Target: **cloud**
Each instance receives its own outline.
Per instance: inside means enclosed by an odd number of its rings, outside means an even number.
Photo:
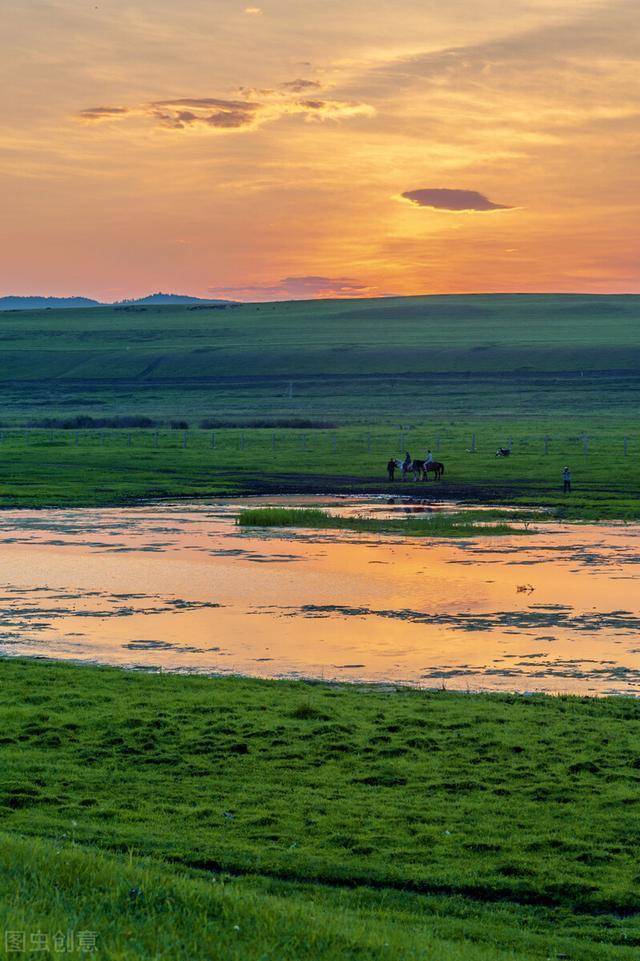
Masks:
[[[477,211],[510,210],[515,208],[506,205],[494,203],[484,195],[476,191],[461,189],[431,188],[425,188],[408,191],[400,196],[417,206],[452,211]]]
[[[375,112],[371,106],[361,102],[322,99],[298,99],[295,94],[320,86],[314,81],[295,80],[284,83],[278,90],[240,88],[239,92],[243,99],[227,99],[211,97],[188,97],[148,102],[127,108],[99,106],[81,110],[76,116],[77,120],[85,122],[111,121],[136,118],[150,120],[159,126],[176,130],[193,127],[203,127],[229,131],[256,128],[265,123],[276,121],[286,116],[298,115],[309,121],[337,120],[372,116]]]
[[[350,277],[330,277],[319,275],[306,275],[302,276],[292,276],[283,278],[275,284],[257,284],[233,287],[211,287],[208,292],[244,300],[264,301],[293,299],[298,300],[372,296],[381,295],[377,289]]]
[[[152,115],[163,126],[178,129],[197,124],[222,129],[234,129],[250,126],[255,122],[259,104],[249,101],[226,100],[215,98],[185,98],[176,100],[158,101],[148,105],[152,111]]]
[[[110,119],[119,117],[129,113],[128,108],[107,106],[99,106],[97,107],[87,108],[79,112],[78,117],[89,121],[93,120]]]
[[[313,89],[319,89],[322,85],[317,81],[299,78],[294,80],[281,83],[280,86],[282,89],[296,93],[301,93]]]

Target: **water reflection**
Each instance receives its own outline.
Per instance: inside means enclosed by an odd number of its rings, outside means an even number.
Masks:
[[[234,524],[238,504],[96,510],[4,511],[0,556],[0,650],[3,654],[46,656],[154,669],[398,682],[471,689],[570,691],[580,693],[640,693],[640,610],[636,581],[640,574],[640,526],[547,527],[533,538],[483,538],[455,542],[333,531],[242,530]],[[357,515],[400,516],[413,505],[333,499],[317,499],[337,511]]]

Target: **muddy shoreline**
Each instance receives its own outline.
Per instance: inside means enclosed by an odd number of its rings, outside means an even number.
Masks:
[[[240,477],[236,474],[228,473],[229,481],[236,485],[234,490],[223,494],[213,493],[209,496],[224,499],[251,496],[279,495],[292,496],[302,495],[399,497],[423,501],[455,500],[461,503],[476,504],[506,503],[515,498],[528,497],[534,505],[537,497],[557,493],[557,489],[553,487],[532,489],[525,481],[511,485],[473,484],[451,483],[447,480],[419,482],[410,480],[390,482],[377,476],[364,477],[355,475],[279,473]],[[172,495],[171,500],[189,499],[200,502],[205,495]],[[153,499],[140,499],[137,503],[150,503]]]

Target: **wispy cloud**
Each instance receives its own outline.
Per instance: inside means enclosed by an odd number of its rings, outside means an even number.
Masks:
[[[281,89],[297,93],[302,93],[309,90],[321,88],[321,83],[317,81],[308,79],[299,78],[289,81],[283,82],[279,85]]]
[[[78,113],[78,117],[88,121],[95,120],[112,119],[124,116],[129,112],[128,108],[123,107],[105,106],[97,106],[99,107],[86,108]]]
[[[164,126],[174,129],[182,129],[189,126],[199,125],[222,129],[236,129],[254,125],[260,105],[250,101],[227,100],[215,98],[185,98],[154,102],[145,106],[144,112]]]
[[[370,105],[360,102],[319,97],[311,99],[299,98],[298,94],[321,88],[316,81],[298,79],[280,84],[279,89],[260,89],[240,88],[241,99],[228,99],[212,97],[188,97],[154,101],[127,107],[115,107],[101,106],[82,109],[75,116],[81,122],[102,122],[136,118],[153,122],[157,125],[176,130],[192,127],[199,127],[229,130],[255,129],[265,123],[273,122],[287,116],[300,116],[307,121],[343,120],[358,117],[372,117],[376,111]]]
[[[284,299],[307,299],[376,296],[380,293],[377,289],[350,277],[333,277],[313,275],[284,277],[274,284],[253,284],[231,287],[210,287],[210,293],[234,297],[245,300],[270,301]]]
[[[434,188],[422,188],[401,193],[401,197],[417,206],[450,211],[481,211],[510,210],[515,208],[510,206],[493,202],[484,195],[476,191],[464,189]]]

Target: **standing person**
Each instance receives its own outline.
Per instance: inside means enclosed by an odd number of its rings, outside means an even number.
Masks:
[[[562,473],[563,481],[563,493],[571,493],[571,474],[570,470],[567,465],[563,470],[563,475]]]
[[[387,467],[388,476],[390,481],[395,481],[395,475],[396,463],[395,459],[391,458],[388,462]]]

